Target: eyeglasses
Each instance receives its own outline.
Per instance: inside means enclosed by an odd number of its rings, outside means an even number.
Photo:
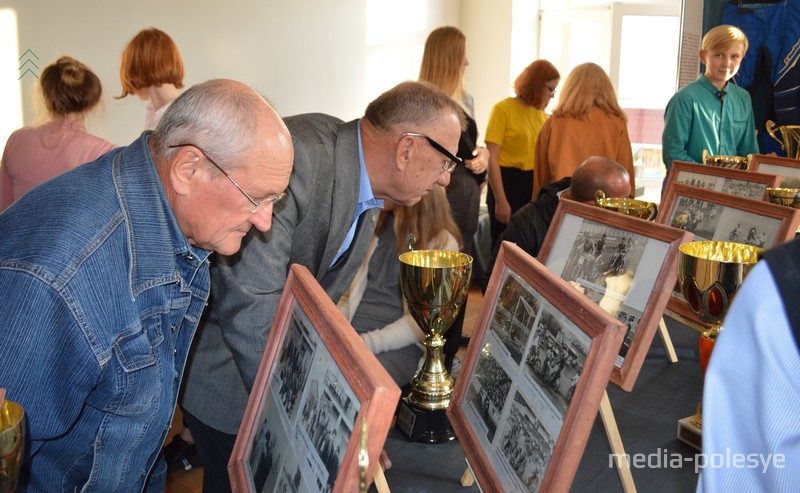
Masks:
[[[551,87],[546,85],[545,87],[551,94],[555,94],[556,90],[556,87]]]
[[[429,144],[448,159],[443,160],[441,173],[442,172],[452,173],[458,164],[465,165],[462,160],[451,153],[436,141],[426,135],[414,132],[405,132],[400,135],[403,136],[420,137],[426,139]]]
[[[204,158],[219,170],[248,200],[253,206],[250,210],[251,214],[257,213],[264,209],[267,205],[272,204],[280,200],[285,196],[285,191],[274,195],[271,195],[259,201],[254,199],[240,187],[232,177],[206,153],[203,149],[196,145],[191,143],[182,143],[168,146],[170,149],[188,146],[192,146],[198,149],[203,154]]]

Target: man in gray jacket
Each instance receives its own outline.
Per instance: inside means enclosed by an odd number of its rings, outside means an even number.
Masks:
[[[188,366],[181,405],[204,467],[204,492],[230,491],[226,469],[291,263],[306,265],[335,303],[350,284],[366,252],[383,199],[407,206],[416,203],[436,184],[448,186],[450,173],[460,161],[455,155],[465,116],[458,104],[432,85],[416,82],[404,82],[384,93],[367,106],[364,118],[346,123],[324,114],[308,114],[285,118],[294,146],[294,166],[286,196],[276,208],[272,230],[266,234],[247,234],[241,253],[228,257],[220,256],[212,273],[212,289],[208,315],[198,332],[195,348]]]

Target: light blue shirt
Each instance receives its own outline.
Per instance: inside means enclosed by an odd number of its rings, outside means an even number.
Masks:
[[[353,221],[331,265],[335,264],[343,254],[350,246],[354,237],[359,216],[364,212],[372,208],[383,208],[384,203],[383,199],[379,199],[374,196],[365,163],[359,121],[358,128],[358,148],[360,167],[359,194]]]
[[[751,270],[737,294],[725,319],[724,327],[715,344],[705,379],[703,401],[703,450],[706,462],[699,479],[697,493],[742,491],[781,492],[800,491],[800,381],[800,359],[781,295],[766,262],[762,261]]]

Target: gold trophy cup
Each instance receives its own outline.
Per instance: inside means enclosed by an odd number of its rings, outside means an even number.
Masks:
[[[436,250],[417,250],[400,254],[401,270],[401,288],[411,314],[426,335],[423,343],[426,349],[424,363],[412,380],[410,394],[401,401],[396,424],[411,440],[429,443],[440,443],[453,440],[455,436],[445,413],[454,387],[454,378],[447,372],[443,359],[444,335],[455,320],[468,294],[473,259],[469,255],[457,252]]]
[[[732,155],[710,155],[707,150],[703,150],[702,163],[706,165],[748,171],[751,156],[744,157]]]
[[[4,400],[5,389],[0,389],[0,493],[12,493],[16,491],[18,477],[22,464],[24,444],[24,411],[20,405],[12,401]]]
[[[786,157],[800,160],[800,125],[789,125],[777,126],[770,120],[765,121],[765,127],[770,136],[781,144],[781,148],[786,151]],[[782,138],[778,138],[775,133],[776,128],[780,133]]]
[[[768,188],[766,189],[768,201],[775,204],[791,207],[796,209],[800,209],[800,189],[796,188]]]
[[[595,191],[595,204],[600,207],[628,215],[648,220],[654,220],[657,214],[657,206],[655,203],[629,198],[607,198],[602,190]]]
[[[800,189],[796,188],[767,188],[766,191],[767,197],[769,202],[780,205],[790,207],[796,209],[800,209]],[[796,229],[796,234],[800,234],[800,225]]]
[[[696,241],[686,243],[680,246],[678,256],[678,280],[681,291],[690,310],[706,327],[699,340],[699,353],[702,374],[704,377],[716,337],[722,330],[722,322],[736,292],[741,285],[746,275],[758,261],[758,255],[764,249],[746,244],[720,241]],[[683,419],[679,423],[679,439],[699,448],[702,425],[702,402],[697,405],[697,412],[689,420],[694,429],[689,428]]]

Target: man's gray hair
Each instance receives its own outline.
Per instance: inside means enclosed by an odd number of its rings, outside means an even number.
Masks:
[[[458,116],[462,131],[467,127],[462,107],[435,85],[425,82],[404,82],[385,92],[369,104],[365,112],[365,118],[378,129],[384,132],[392,130],[409,131],[420,131],[420,128],[438,123],[442,118],[446,109],[452,111]]]
[[[255,143],[258,136],[258,118],[260,105],[267,105],[266,100],[255,91],[241,84],[221,79],[216,79],[197,84],[189,88],[170,104],[151,137],[155,157],[159,160],[169,159],[177,150],[168,148],[172,145],[191,143],[200,147],[211,155],[214,160],[230,169],[236,168],[239,161],[236,157],[246,154]]]

